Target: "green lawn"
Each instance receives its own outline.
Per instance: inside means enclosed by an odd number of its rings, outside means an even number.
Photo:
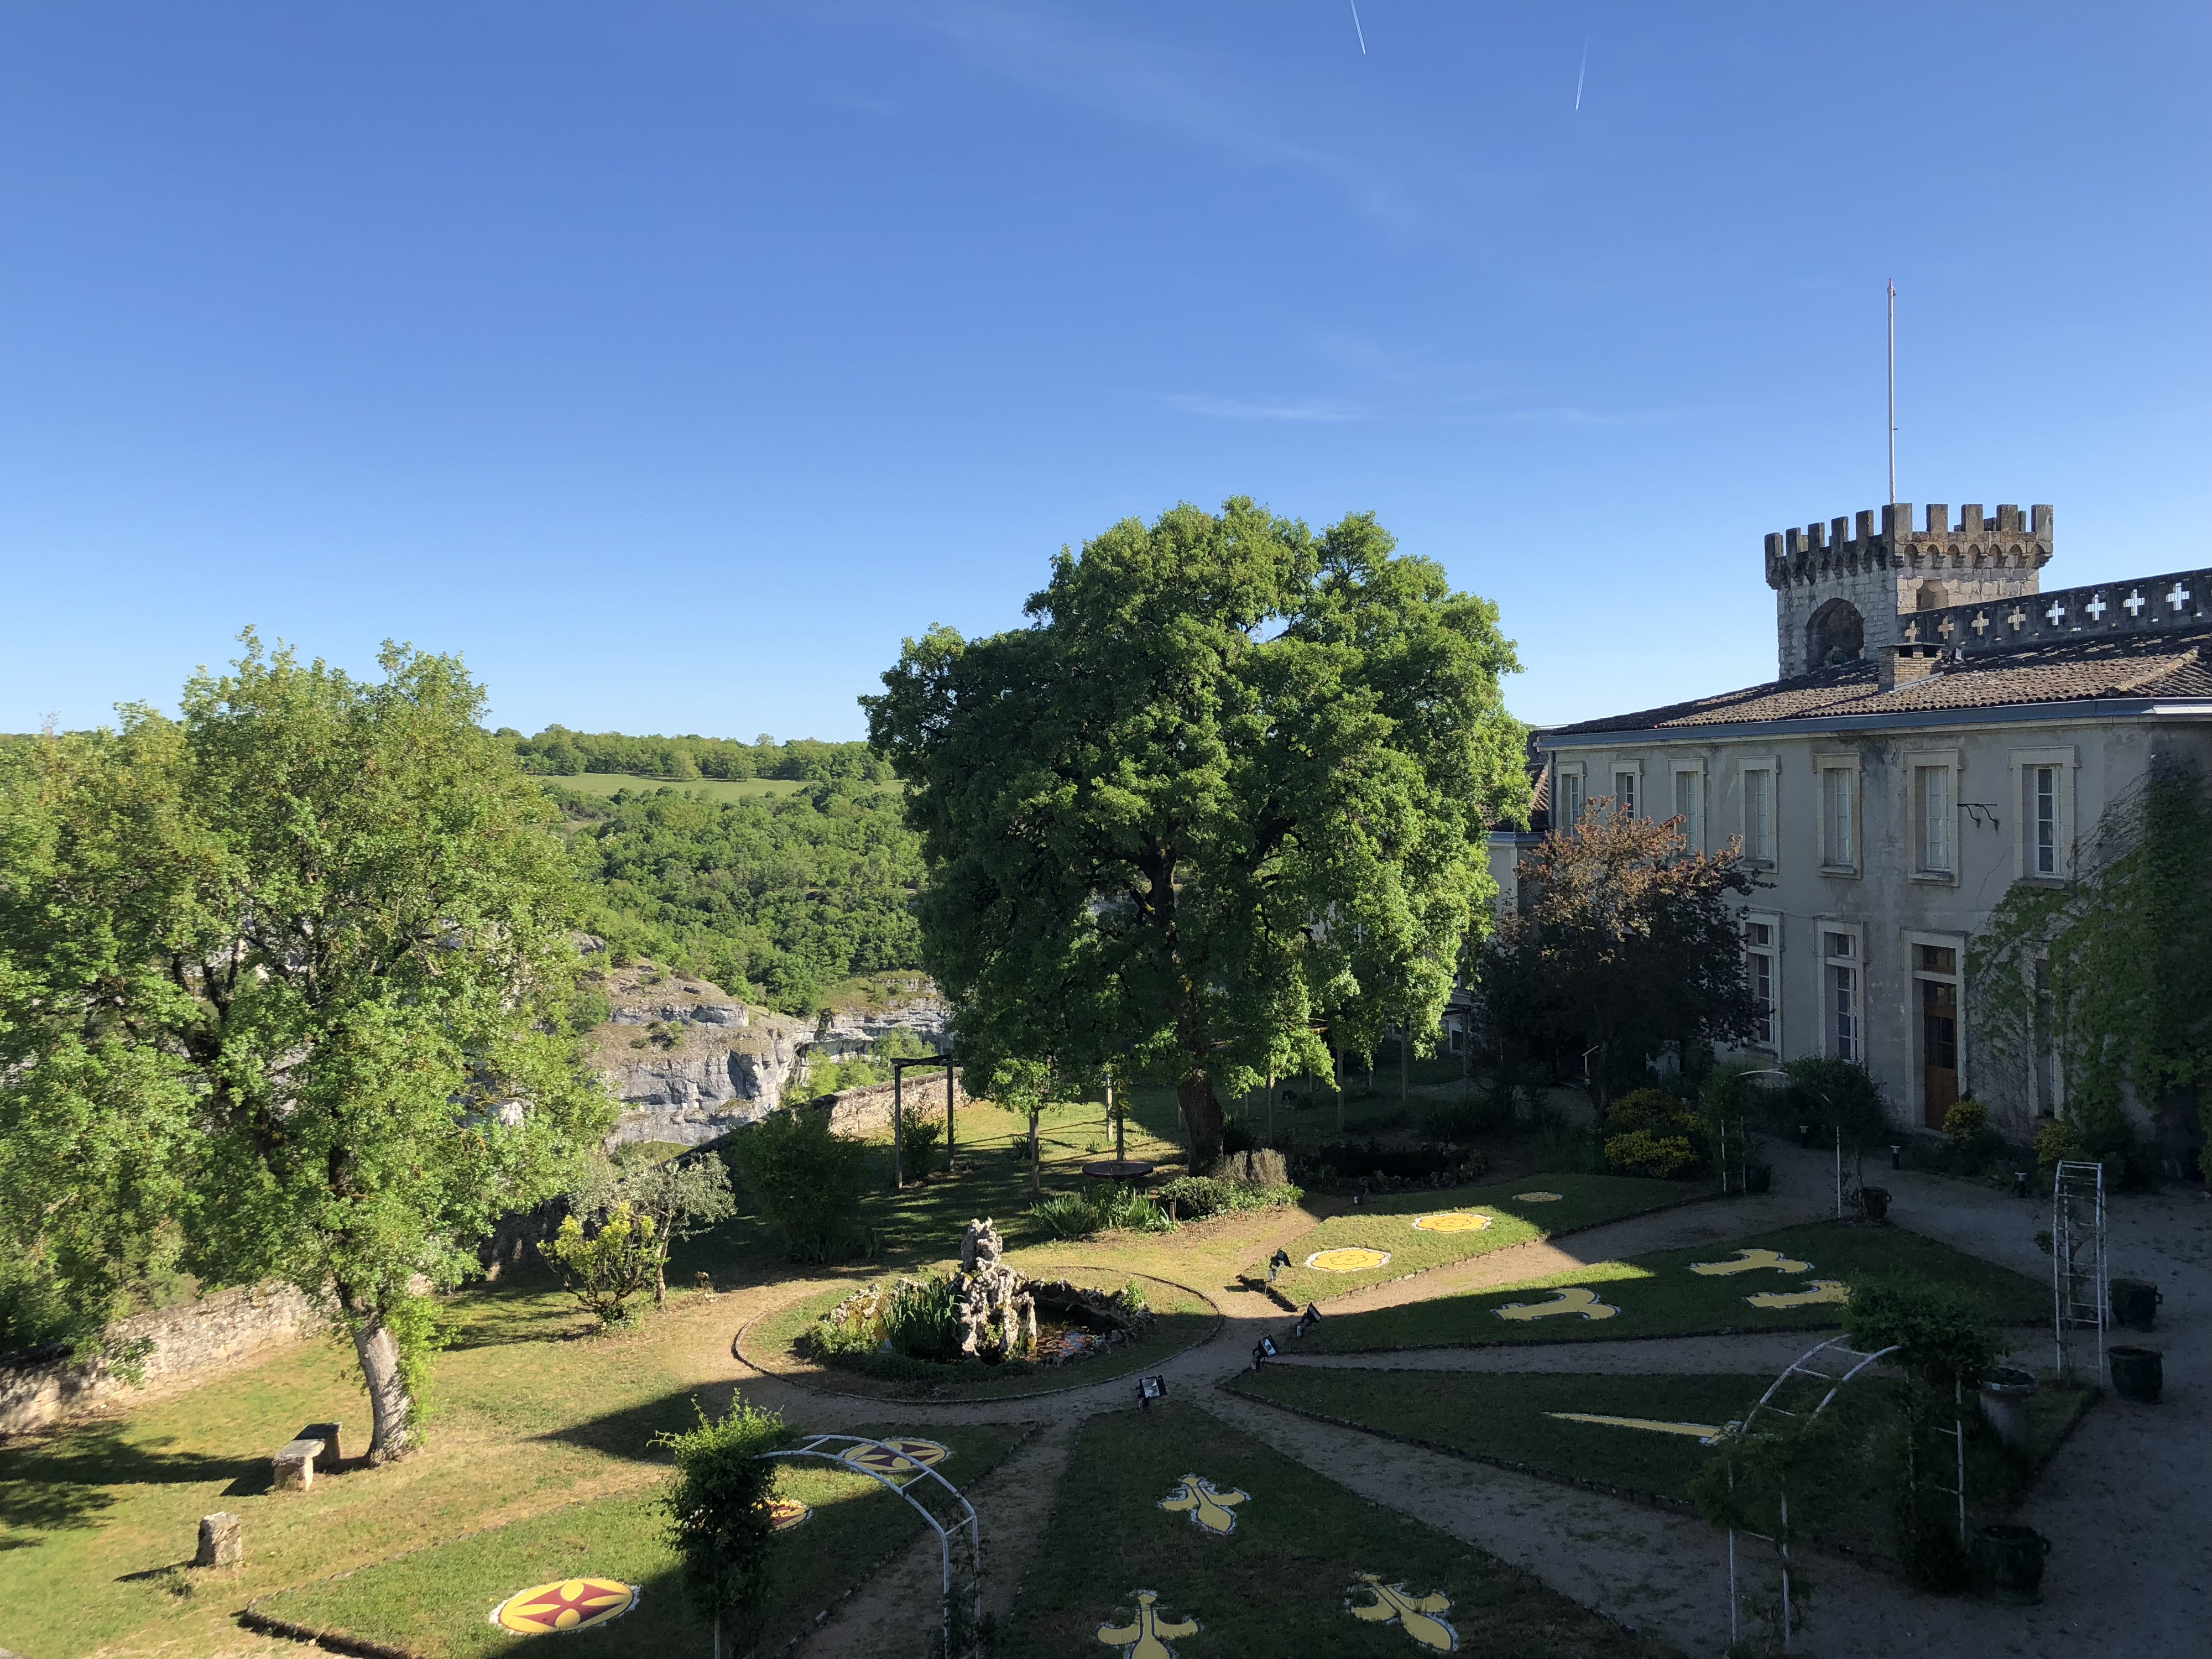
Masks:
[[[588,1575],[641,1587],[636,1607],[606,1626],[578,1631],[562,1651],[609,1656],[707,1651],[710,1633],[686,1597],[653,1495],[646,1492],[582,1504],[427,1548],[340,1577],[307,1584],[264,1600],[258,1611],[295,1625],[385,1643],[434,1659],[490,1659],[532,1640],[491,1626],[490,1611],[514,1592],[547,1581]],[[779,1650],[882,1559],[923,1530],[914,1508],[869,1477],[811,1461],[788,1464],[779,1477],[776,1496],[808,1504],[814,1512],[802,1525],[774,1539],[771,1598],[756,1652]],[[1005,1425],[965,1425],[929,1432],[951,1449],[940,1468],[955,1484],[968,1486],[1005,1456],[1022,1431]],[[911,1431],[890,1424],[855,1432],[895,1434]]]
[[[610,797],[624,789],[649,793],[667,787],[718,802],[726,802],[790,795],[809,787],[804,781],[775,779],[714,780],[704,779],[684,781],[608,773],[544,777],[544,781],[578,793]]]
[[[749,1363],[828,1389],[880,1398],[945,1401],[996,1399],[1111,1380],[1163,1360],[1206,1336],[1219,1316],[1209,1303],[1174,1283],[1122,1270],[1053,1267],[1026,1260],[1020,1264],[1024,1273],[1112,1291],[1139,1281],[1157,1320],[1144,1338],[1119,1350],[1063,1369],[981,1364],[927,1367],[927,1376],[875,1376],[854,1368],[823,1364],[797,1352],[793,1345],[819,1317],[857,1287],[844,1286],[815,1294],[763,1317],[744,1333],[742,1353]]]
[[[1167,1638],[1182,1659],[1359,1659],[1421,1653],[1400,1626],[1357,1620],[1346,1607],[1364,1572],[1422,1598],[1440,1591],[1452,1604],[1441,1616],[1455,1627],[1461,1651],[1540,1659],[1644,1655],[1662,1651],[1468,1546],[1358,1497],[1194,1407],[1171,1403],[1097,1417],[1086,1424],[1000,1651],[1003,1659],[1052,1659],[1112,1651],[1098,1640],[1101,1624],[1128,1625],[1139,1589],[1156,1593],[1162,1622],[1196,1619],[1198,1632]],[[1205,1478],[1219,1492],[1243,1491],[1232,1534],[1217,1535],[1159,1506],[1189,1474]]]
[[[1876,1273],[1905,1270],[1977,1291],[1990,1300],[2001,1323],[2027,1323],[2048,1317],[2048,1286],[1904,1229],[1831,1221],[1727,1242],[1611,1261],[1497,1288],[1326,1319],[1304,1341],[1309,1351],[1353,1352],[1412,1347],[1607,1340],[1752,1329],[1814,1329],[1839,1325],[1841,1307],[1832,1300],[1776,1306],[1755,1304],[1752,1297],[1834,1294],[1813,1289]],[[1729,1263],[1741,1250],[1770,1249],[1807,1266],[1801,1273],[1765,1268],[1711,1277],[1691,1272],[1692,1263]],[[1498,1310],[1540,1308],[1567,1300],[1590,1304],[1593,1316],[1568,1310],[1524,1320],[1501,1316]],[[1588,1287],[1588,1296],[1573,1296],[1573,1287]]]
[[[1278,1365],[1233,1379],[1232,1389],[1256,1400],[1521,1468],[1686,1502],[1691,1479],[1717,1451],[1693,1435],[1565,1419],[1553,1413],[1572,1413],[1717,1429],[1740,1419],[1774,1381],[1774,1375],[1646,1376],[1400,1371]],[[1816,1494],[1817,1537],[1870,1555],[1893,1553],[1892,1524],[1878,1493],[1887,1460],[1893,1457],[1905,1383],[1869,1378],[1846,1389],[1834,1407],[1838,1433],[1802,1490]],[[2094,1396],[2093,1389],[2045,1385],[2030,1404],[2037,1445],[2027,1468],[2016,1463],[1980,1425],[1969,1401],[1968,1489],[1970,1524],[2002,1516]]]
[[[1285,1248],[1292,1263],[1273,1282],[1272,1292],[1295,1306],[1491,1252],[1706,1196],[1710,1189],[1689,1184],[1620,1176],[1549,1174],[1503,1183],[1376,1197],[1323,1222]],[[1484,1224],[1463,1231],[1439,1231],[1414,1224],[1454,1216],[1480,1218]],[[1265,1260],[1249,1264],[1240,1275],[1249,1283],[1268,1285]],[[1335,1259],[1342,1270],[1307,1265],[1310,1258],[1334,1252],[1353,1252]],[[1530,1194],[1558,1195],[1528,1199]]]

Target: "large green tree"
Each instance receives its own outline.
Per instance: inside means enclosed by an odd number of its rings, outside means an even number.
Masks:
[[[1176,1084],[1199,1161],[1219,1151],[1222,1096],[1242,1092],[1288,1052],[1327,1070],[1322,1026],[1336,1021],[1362,1046],[1387,1021],[1432,1029],[1471,933],[1486,921],[1493,896],[1483,847],[1491,823],[1525,814],[1524,730],[1503,708],[1498,677],[1518,667],[1490,603],[1452,591],[1439,565],[1402,555],[1371,515],[1350,515],[1320,536],[1238,497],[1216,514],[1183,504],[1149,525],[1128,520],[1054,562],[1049,586],[1028,601],[1032,626],[970,641],[942,627],[908,642],[879,696],[865,698],[872,740],[903,778],[932,877],[920,901],[925,961],[957,1005],[960,1042],[972,1066],[1023,1058],[1076,1075],[1118,1057]]]
[[[611,1115],[559,1021],[574,988],[575,878],[542,792],[480,724],[484,700],[458,660],[387,646],[378,684],[261,648],[250,633],[234,672],[190,680],[179,720],[129,707],[117,730],[24,745],[0,781],[0,1229],[96,1318],[112,1311],[141,1265],[170,1247],[203,1279],[234,1282],[276,1273],[322,1300],[354,1341],[370,1398],[375,1458],[409,1448],[433,1325],[424,1291],[474,1267],[470,1247],[501,1214],[557,1191]]]

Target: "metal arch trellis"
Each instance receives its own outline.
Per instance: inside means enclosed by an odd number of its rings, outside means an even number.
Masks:
[[[889,1454],[892,1461],[903,1461],[895,1447],[869,1437],[825,1434],[811,1437],[798,1445],[759,1455],[764,1461],[805,1457],[837,1462],[850,1471],[866,1474],[902,1497],[925,1519],[939,1537],[942,1567],[942,1650],[947,1659],[960,1659],[951,1650],[954,1638],[954,1584],[952,1540],[964,1533],[968,1542],[967,1587],[969,1602],[963,1623],[969,1633],[979,1628],[981,1614],[981,1569],[980,1522],[971,1504],[962,1492],[932,1466],[912,1462],[913,1474],[897,1476],[854,1460],[854,1451],[870,1448]],[[958,1510],[949,1525],[914,1494],[925,1478],[933,1483]]]
[[[2077,1328],[2095,1328],[2098,1376],[2101,1378],[2105,1364],[2105,1338],[2109,1322],[2106,1265],[2106,1222],[2102,1163],[2091,1161],[2064,1160],[2054,1170],[2052,1238],[2056,1363],[2060,1376],[2069,1376],[2073,1357],[2071,1332]]]
[[[1820,1417],[1843,1389],[1863,1371],[1897,1351],[1894,1346],[1869,1353],[1848,1348],[1838,1337],[1821,1343],[1799,1357],[1777,1377],[1741,1423],[1729,1424],[1721,1438],[1740,1440],[1750,1433],[1764,1413],[1808,1422]],[[1781,1637],[1783,1652],[1792,1652],[1792,1562],[1788,1525],[1788,1496],[1786,1486],[1779,1491],[1780,1538],[1745,1531],[1745,1535],[1774,1545],[1780,1559],[1783,1602]],[[1777,1402],[1777,1395],[1792,1378],[1829,1382],[1830,1387],[1809,1413],[1793,1410]],[[1736,1552],[1737,1528],[1729,1528],[1729,1564],[1731,1645],[1739,1641],[1740,1596]],[[1842,1370],[1826,1370],[1820,1361],[1823,1355],[1843,1364]],[[1734,1462],[1729,1468],[1729,1491],[1735,1489]]]

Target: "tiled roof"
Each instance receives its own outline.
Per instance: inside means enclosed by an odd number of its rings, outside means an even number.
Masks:
[[[2212,698],[2212,629],[2192,633],[2101,639],[2038,647],[1942,664],[1938,672],[1884,693],[1877,686],[1875,663],[1865,660],[1840,664],[1799,677],[1686,702],[1550,729],[1543,736],[1669,729],[1705,726],[2052,703],[2103,698]]]

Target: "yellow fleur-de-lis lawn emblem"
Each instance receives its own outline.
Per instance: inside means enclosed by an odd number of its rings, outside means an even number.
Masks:
[[[1175,1651],[1165,1638],[1186,1637],[1196,1633],[1201,1626],[1194,1618],[1171,1622],[1162,1618],[1157,1608],[1158,1593],[1147,1589],[1133,1592],[1138,1605],[1134,1620],[1127,1626],[1100,1625],[1096,1636],[1100,1644],[1122,1649],[1125,1659],[1176,1659]]]
[[[1397,1622],[1415,1644],[1438,1653],[1455,1653],[1460,1647],[1455,1627],[1439,1616],[1453,1606],[1450,1598],[1438,1590],[1419,1597],[1409,1593],[1403,1583],[1385,1585],[1378,1574],[1362,1573],[1345,1606],[1357,1620],[1374,1623]],[[1370,1603],[1362,1604],[1352,1599],[1364,1591],[1376,1598]]]
[[[1524,1322],[1559,1315],[1577,1314],[1587,1320],[1608,1319],[1619,1312],[1618,1308],[1601,1301],[1595,1291],[1586,1287],[1576,1286],[1555,1291],[1553,1301],[1539,1304],[1509,1304],[1492,1310],[1497,1316],[1511,1321]]]
[[[1744,1299],[1753,1307],[1771,1310],[1786,1309],[1815,1304],[1847,1303],[1850,1298],[1850,1287],[1843,1281],[1815,1280],[1803,1290],[1790,1292],[1766,1291],[1748,1296]]]
[[[1233,1507],[1248,1500],[1249,1494],[1241,1490],[1220,1491],[1210,1480],[1193,1474],[1186,1474],[1173,1493],[1159,1501],[1158,1508],[1172,1512],[1188,1512],[1194,1524],[1218,1536],[1233,1534],[1238,1520]]]
[[[1747,1272],[1770,1269],[1784,1273],[1809,1272],[1812,1263],[1787,1258],[1773,1249],[1738,1249],[1735,1259],[1723,1261],[1692,1263],[1689,1271],[1703,1276],[1725,1276]]]

